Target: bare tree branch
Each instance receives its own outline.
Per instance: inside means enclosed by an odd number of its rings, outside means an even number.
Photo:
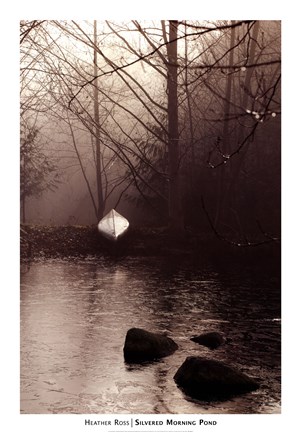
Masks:
[[[257,222],[262,234],[267,238],[266,240],[251,242],[247,240],[243,242],[239,242],[233,241],[227,238],[223,235],[217,231],[211,218],[206,208],[203,196],[201,196],[201,205],[210,226],[213,232],[218,239],[223,241],[234,246],[241,247],[255,247],[274,242],[279,244],[280,240],[281,239],[270,236],[262,230],[260,225],[258,221]]]

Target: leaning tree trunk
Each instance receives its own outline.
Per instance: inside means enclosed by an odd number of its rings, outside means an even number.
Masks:
[[[169,21],[169,42],[167,46],[168,60],[168,74],[167,78],[168,100],[168,134],[169,174],[169,214],[170,228],[173,230],[183,230],[183,215],[181,203],[180,185],[179,178],[179,144],[178,121],[178,105],[177,82],[177,75],[178,71],[177,60],[177,35],[178,21]]]

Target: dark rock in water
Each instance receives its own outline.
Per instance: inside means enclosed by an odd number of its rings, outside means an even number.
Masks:
[[[224,338],[220,333],[216,332],[208,332],[195,337],[192,337],[190,340],[205,346],[211,349],[213,349],[217,348],[222,344],[225,342]]]
[[[187,395],[200,400],[224,400],[236,395],[248,392],[259,388],[259,384],[253,379],[232,367],[222,362],[200,357],[188,357],[175,374],[174,379],[177,384]]]
[[[178,349],[178,345],[170,338],[166,336],[160,334],[149,332],[145,330],[137,328],[131,328],[127,333],[124,346],[124,357],[126,362],[133,363],[139,363],[144,361],[153,360],[170,355],[176,350]]]

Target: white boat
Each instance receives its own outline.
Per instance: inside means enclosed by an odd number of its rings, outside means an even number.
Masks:
[[[109,213],[102,218],[98,224],[98,231],[105,237],[111,240],[116,240],[126,232],[129,226],[128,220],[116,211],[113,208]]]

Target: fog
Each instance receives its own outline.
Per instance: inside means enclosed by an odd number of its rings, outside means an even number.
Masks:
[[[280,361],[281,307],[280,287],[281,148],[281,21],[229,20],[86,21],[22,20],[20,24],[20,152],[21,360],[21,413],[142,413],[157,414],[280,413]],[[241,372],[256,380],[257,384],[238,397],[210,400],[212,389],[197,404],[194,380],[191,394],[175,382],[175,374],[187,357],[192,355],[230,364],[240,371],[239,382],[246,381]],[[123,342],[133,327],[171,336],[180,348],[173,355],[157,349],[163,336],[151,335],[156,349],[148,354],[150,362],[133,364],[123,354]],[[193,342],[192,336],[213,331],[223,343],[214,351]],[[216,365],[213,372],[213,389],[226,388],[235,396],[242,386],[215,375]],[[128,219],[116,217],[115,212],[98,224],[112,208]],[[150,346],[142,340],[134,346]]]
[[[159,21],[153,22],[21,21],[21,220],[26,223],[59,225],[95,224],[103,214],[115,207],[134,224],[149,224],[194,227],[202,231],[210,231],[209,216],[217,230],[238,236],[259,233],[259,226],[277,236],[280,232],[280,175],[281,144],[280,121],[281,114],[280,63],[280,21]]]

